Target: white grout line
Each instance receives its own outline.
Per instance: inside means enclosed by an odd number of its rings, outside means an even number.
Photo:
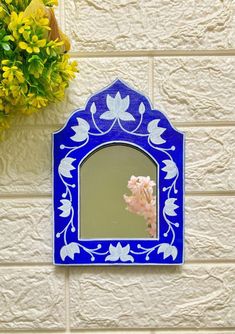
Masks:
[[[66,326],[66,331],[71,332],[70,326],[70,322],[69,291],[69,279],[68,272],[71,266],[55,266],[52,262],[51,264],[45,263],[46,264],[40,263],[23,263],[19,262],[7,263],[0,263],[0,269],[1,267],[0,273],[1,275],[1,270],[8,269],[6,270],[13,269],[18,269],[22,268],[27,269],[36,269],[34,270],[46,269],[57,270],[65,273],[65,294],[66,306],[65,310]],[[235,258],[229,259],[223,259],[219,258],[213,259],[207,259],[201,258],[203,259],[195,259],[187,260],[187,258],[183,264],[184,268],[195,266],[235,266]],[[162,265],[157,266],[147,265],[148,267],[157,268],[155,267],[162,268],[181,268],[182,266],[172,264],[168,266],[160,266]],[[74,268],[85,270],[86,267],[89,271],[92,266],[86,265],[88,266],[81,266],[77,265],[72,267],[74,271]],[[140,268],[140,266],[132,265],[126,265],[126,267],[132,270],[131,268]],[[103,265],[99,265],[95,267],[101,270],[105,270]],[[113,266],[111,266],[110,267],[106,267],[107,269]]]
[[[193,333],[193,334],[198,333],[203,333],[201,334],[211,333],[216,334],[235,333],[235,327],[227,328],[221,327],[210,328],[207,327],[203,328],[181,328],[183,329],[177,328],[159,328],[153,329],[149,328],[143,329],[145,328],[138,329],[140,328],[126,328],[120,329],[122,328],[113,329],[115,328],[109,329],[104,328],[102,329],[87,329],[73,330],[72,333],[75,334],[87,334],[85,333],[93,334],[98,333],[109,334],[113,333],[114,334],[124,334],[128,333],[133,334],[156,334],[167,333],[165,334],[176,333],[188,334]]]
[[[211,328],[195,328],[191,327],[193,328],[158,328],[154,329],[148,328],[114,328],[106,329],[108,328],[94,329],[87,329],[73,330],[72,332],[73,334],[86,333],[101,333],[105,334],[106,333],[111,334],[109,333],[118,334],[124,334],[128,333],[132,334],[143,333],[147,334],[170,333],[181,332],[186,334],[205,333],[216,333],[216,334],[220,333],[220,332],[224,334],[233,332],[234,334],[235,327],[227,328],[229,327]]]
[[[18,192],[20,193],[10,193],[0,194],[0,199],[5,201],[10,200],[8,201],[17,200],[26,200],[33,201],[42,199],[51,200],[52,198],[52,194],[50,193],[36,193],[38,192],[32,193],[22,193]],[[185,195],[187,196],[185,197],[235,197],[235,190],[213,191],[206,190],[204,191],[186,191]]]
[[[142,50],[118,51],[114,50],[108,51],[96,51],[92,52],[82,51],[76,52],[78,51],[73,51],[69,52],[70,56],[74,58],[78,58],[111,57],[166,57],[215,57],[220,56],[224,57],[229,56],[235,56],[235,48],[230,50],[190,50],[192,51],[186,50]]]

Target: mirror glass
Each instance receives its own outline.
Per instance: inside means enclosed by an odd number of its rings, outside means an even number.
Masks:
[[[133,147],[126,145],[110,145],[102,148],[91,154],[82,164],[80,170],[80,238],[87,239],[156,238],[158,232],[157,229],[156,189],[157,171],[157,166],[148,156],[141,151]]]

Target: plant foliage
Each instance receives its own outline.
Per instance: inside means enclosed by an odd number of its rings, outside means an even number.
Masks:
[[[36,112],[50,103],[62,100],[64,96],[64,92],[70,81],[74,76],[77,69],[77,65],[75,61],[69,63],[69,55],[65,54],[70,48],[69,40],[60,30],[54,15],[53,6],[57,4],[57,0],[0,0],[0,110],[0,136],[4,129],[9,126],[9,122],[13,116],[18,113],[29,114]]]

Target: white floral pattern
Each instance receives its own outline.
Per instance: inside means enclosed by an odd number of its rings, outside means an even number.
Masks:
[[[105,261],[110,261],[115,262],[119,260],[123,262],[125,262],[129,261],[134,262],[134,260],[133,256],[129,255],[130,250],[130,246],[129,244],[124,247],[122,247],[120,243],[119,241],[116,247],[111,244],[110,244],[109,248],[109,252],[110,254],[106,256]]]
[[[177,256],[178,252],[176,247],[171,245],[167,243],[162,243],[158,249],[157,252],[157,254],[163,253],[163,258],[165,259],[170,256],[172,256],[173,260],[175,260]]]
[[[174,161],[169,159],[167,160],[163,160],[163,162],[165,165],[164,169],[163,167],[162,170],[162,171],[166,172],[166,174],[165,179],[171,179],[175,177],[176,177],[177,173],[178,173],[178,169]]]
[[[175,204],[175,201],[178,199],[176,198],[168,198],[165,202],[164,210],[167,215],[170,216],[175,216],[177,215],[175,211],[179,206]]]
[[[132,114],[127,112],[128,107],[129,109],[130,99],[128,95],[122,99],[119,91],[117,93],[113,99],[110,95],[107,95],[106,102],[109,109],[109,110],[103,113],[100,117],[101,119],[110,120],[119,119],[123,121],[135,121],[135,119],[132,115]]]
[[[77,119],[78,125],[72,127],[75,133],[72,137],[70,137],[72,140],[76,142],[80,142],[86,140],[88,138],[88,134],[90,127],[90,126],[87,121],[82,118],[78,117]]]
[[[79,254],[80,253],[80,249],[77,243],[73,242],[69,244],[62,247],[60,253],[60,255],[63,261],[64,261],[67,256],[73,260],[74,260],[74,256],[75,254]]]
[[[72,205],[71,204],[70,200],[66,199],[61,199],[60,201],[62,204],[58,209],[62,211],[62,214],[61,212],[60,217],[68,217],[70,214]]]
[[[73,163],[76,159],[67,157],[61,160],[59,167],[59,173],[63,176],[67,178],[72,178],[72,176],[71,171],[75,169],[76,168],[72,165]]]
[[[158,125],[160,121],[159,119],[155,120],[154,120],[149,123],[147,129],[149,133],[149,138],[152,143],[157,144],[162,144],[166,142],[161,136],[165,131],[166,129],[162,127],[159,127]]]

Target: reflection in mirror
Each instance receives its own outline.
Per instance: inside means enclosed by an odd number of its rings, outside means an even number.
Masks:
[[[155,183],[157,179],[157,166],[149,157],[139,150],[130,146],[124,145],[110,145],[102,148],[96,151],[87,158],[80,168],[80,236],[82,239],[117,238],[147,238],[156,237],[157,233],[156,208],[156,187]]]

